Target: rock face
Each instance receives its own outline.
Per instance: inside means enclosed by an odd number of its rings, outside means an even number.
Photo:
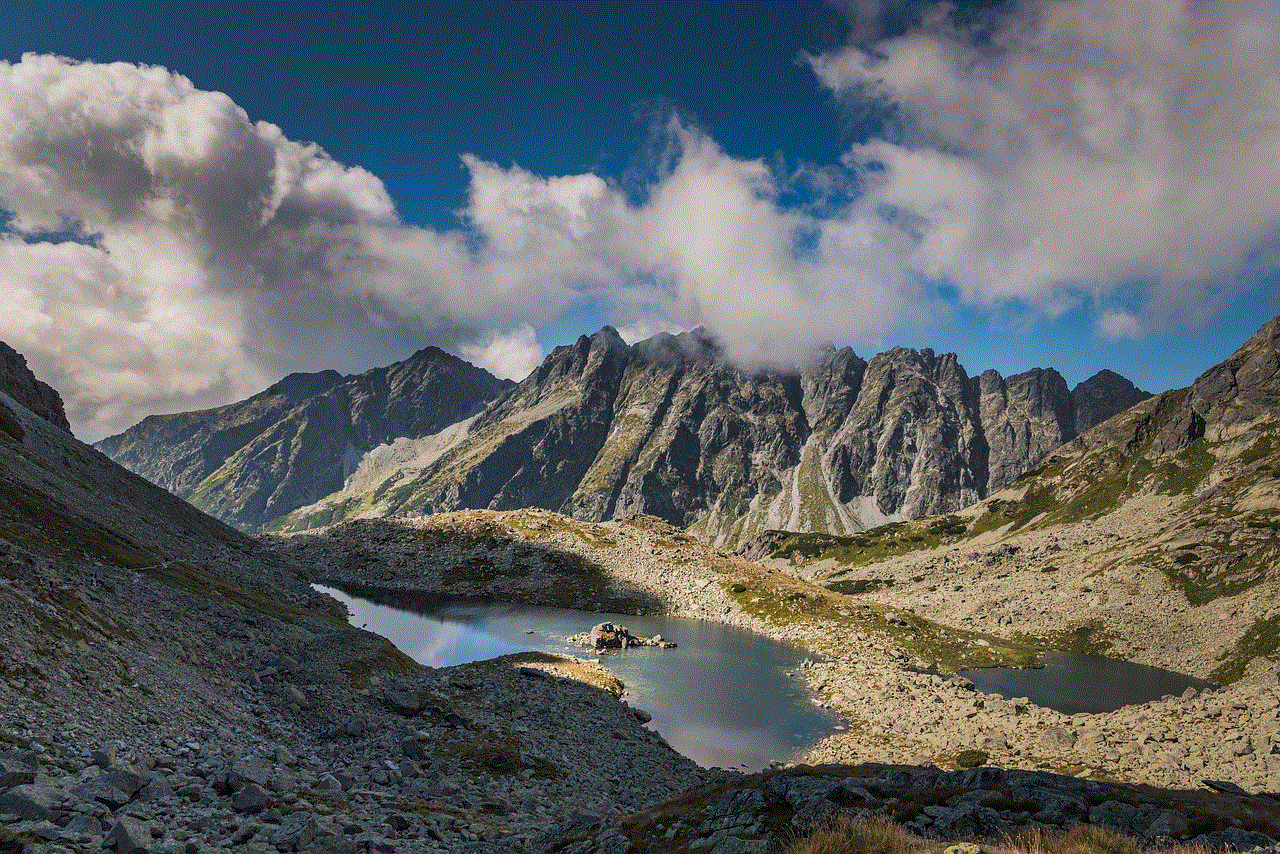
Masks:
[[[864,361],[849,349],[825,348],[796,371],[746,370],[725,361],[715,341],[701,329],[675,336],[664,333],[630,347],[608,326],[554,351],[537,371],[492,403],[468,426],[424,439],[404,456],[409,462],[292,514],[276,526],[290,531],[358,515],[416,514],[466,508],[490,509],[547,508],[593,522],[642,512],[691,529],[711,543],[730,544],[769,528],[846,533],[892,520],[950,511],[976,502],[1031,468],[1054,448],[1131,404],[1132,387],[1108,406],[1107,390],[1126,383],[1098,375],[1070,391],[1057,371],[1042,368],[1005,379],[992,370],[971,379],[954,355],[898,348]]]
[[[71,429],[66,417],[62,400],[58,392],[46,384],[36,379],[29,369],[23,356],[4,343],[0,341],[0,392],[7,394],[20,404],[52,424],[69,433]]]
[[[121,464],[224,521],[248,530],[341,488],[366,451],[400,437],[422,437],[474,414],[511,384],[435,348],[426,348],[404,361],[347,378],[332,370],[314,374],[293,374],[245,401],[211,410],[150,417],[121,434],[100,441],[96,447]]]

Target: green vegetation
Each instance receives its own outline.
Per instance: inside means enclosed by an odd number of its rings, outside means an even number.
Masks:
[[[1049,648],[1039,639],[1006,639],[993,635],[950,627],[901,610],[892,609],[897,621],[890,623],[885,617],[891,610],[879,604],[854,602],[834,591],[816,592],[814,588],[789,579],[784,581],[764,575],[746,583],[726,584],[726,590],[747,614],[775,625],[787,626],[799,621],[822,621],[886,635],[904,651],[950,672],[977,667],[1003,666],[1026,667],[1035,665],[1042,650]]]
[[[1252,659],[1258,656],[1266,656],[1274,659],[1280,651],[1280,616],[1273,616],[1266,619],[1258,618],[1231,649],[1220,658],[1222,662],[1210,675],[1210,681],[1218,685],[1228,684],[1241,678]]]
[[[304,616],[321,619],[337,627],[347,626],[345,620],[338,615],[304,610],[291,606],[272,594],[276,592],[270,588],[260,588],[250,589],[208,572],[184,561],[166,561],[153,566],[142,567],[141,571],[150,577],[171,587],[206,597],[220,599],[275,618],[290,622]]]
[[[969,525],[956,514],[908,522],[895,522],[848,536],[819,533],[788,533],[781,540],[770,556],[776,558],[789,560],[793,566],[801,566],[820,561],[831,561],[844,566],[866,566],[881,562],[886,558],[919,550],[926,550],[953,542],[966,534]],[[786,532],[769,532],[781,535]]]
[[[955,759],[955,763],[958,768],[965,769],[977,767],[986,763],[989,759],[989,755],[985,751],[977,749],[969,749],[960,752]]]
[[[830,827],[793,842],[782,849],[781,854],[914,854],[941,848],[941,843],[914,836],[900,825],[884,821],[841,819]],[[971,847],[992,854],[1141,854],[1148,849],[1142,840],[1120,834],[1100,826],[1081,824],[1060,835],[1047,835],[1039,833],[1023,834],[994,843],[984,841],[980,849],[976,844]],[[1160,849],[1171,854],[1207,854],[1209,848],[1202,846],[1171,846]]]
[[[74,563],[94,561],[127,568],[139,568],[165,560],[168,556],[126,534],[111,529],[102,521],[87,515],[78,514],[48,497],[19,483],[0,477],[0,537],[33,552],[50,558]]]
[[[1181,591],[1189,604],[1199,606],[1222,597],[1234,595],[1257,586],[1267,580],[1269,570],[1280,557],[1280,542],[1273,536],[1258,537],[1236,536],[1202,543],[1193,549],[1179,549],[1170,553],[1158,547],[1150,549],[1138,558],[1141,562],[1162,572],[1174,587]]]
[[[0,433],[16,442],[22,442],[25,436],[25,431],[17,419],[6,406],[0,403]]]
[[[422,667],[388,641],[384,639],[378,653],[368,658],[358,659],[344,663],[341,667],[352,686],[357,689],[369,688],[371,676],[376,675],[392,674],[398,676],[405,676],[419,671]]]
[[[0,825],[0,854],[22,854],[27,845],[36,845],[36,839],[28,834],[16,833],[4,825]]]

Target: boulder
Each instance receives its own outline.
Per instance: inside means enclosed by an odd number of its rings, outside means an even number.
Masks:
[[[138,854],[149,851],[152,837],[150,825],[132,816],[124,815],[118,817],[114,824],[102,841],[102,848],[113,849],[119,854]]]

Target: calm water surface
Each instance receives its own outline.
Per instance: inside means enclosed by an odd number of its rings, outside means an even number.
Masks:
[[[790,760],[833,730],[838,721],[814,708],[800,682],[786,674],[803,660],[805,652],[738,629],[710,622],[667,617],[606,614],[547,607],[440,598],[399,592],[362,590],[356,595],[321,587],[347,606],[352,624],[377,632],[423,665],[443,667],[529,650],[582,656],[596,654],[563,639],[605,621],[624,624],[637,636],[659,635],[678,644],[676,649],[637,648],[600,656],[602,662],[625,683],[627,701],[653,714],[649,726],[660,733],[672,747],[704,766],[761,770],[773,760]]]
[[[1183,674],[1097,655],[1052,651],[1044,654],[1044,667],[1039,669],[987,668],[964,671],[960,674],[974,682],[979,690],[1007,697],[1025,697],[1036,704],[1070,714],[1112,711],[1126,705],[1148,702],[1170,694],[1181,694],[1187,687],[1204,688],[1210,683]]]

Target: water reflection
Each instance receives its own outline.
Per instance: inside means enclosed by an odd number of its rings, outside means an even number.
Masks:
[[[800,685],[787,674],[805,657],[802,651],[738,629],[714,623],[666,617],[591,613],[558,608],[490,603],[361,589],[355,596],[334,589],[318,588],[346,604],[353,624],[380,633],[421,664],[442,667],[524,651],[585,655],[584,648],[569,646],[563,639],[605,620],[623,623],[638,635],[661,635],[680,644],[677,649],[634,648],[601,659],[627,686],[626,700],[654,715],[650,725],[676,749],[703,765],[758,770],[775,760],[789,760],[831,732],[835,721],[814,708]]]

